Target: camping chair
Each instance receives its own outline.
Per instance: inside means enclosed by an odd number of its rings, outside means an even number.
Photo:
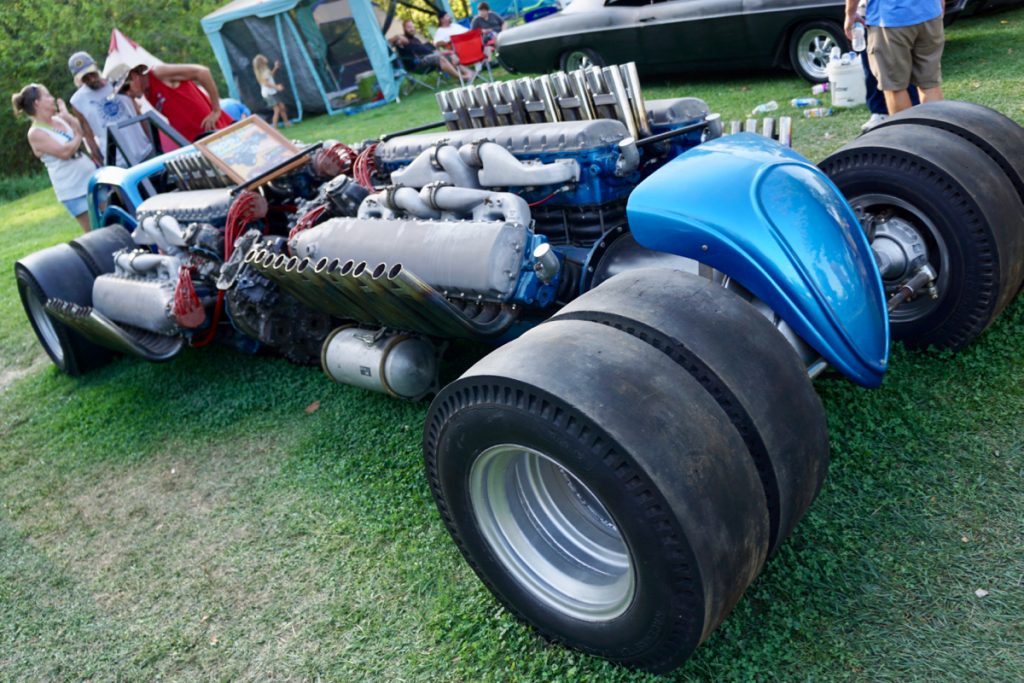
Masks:
[[[491,71],[490,62],[485,54],[482,37],[482,32],[478,29],[473,29],[464,33],[451,36],[451,45],[460,63],[464,66],[476,65],[476,72],[480,74],[480,63],[486,65],[489,81],[493,83],[494,79]]]
[[[418,59],[408,60],[403,59],[394,46],[390,46],[395,74],[403,83],[408,82],[415,86],[420,86],[433,91],[439,88],[445,76],[444,72],[438,67],[427,65]],[[409,95],[413,88],[406,89],[400,85],[400,93],[404,96]]]

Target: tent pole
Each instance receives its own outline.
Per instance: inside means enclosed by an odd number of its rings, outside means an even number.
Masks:
[[[303,105],[295,84],[294,73],[291,65],[282,27],[281,14],[276,14],[275,19],[275,26],[277,31],[279,43],[284,59],[286,71],[288,75],[291,92],[295,102],[298,114],[297,120],[301,122],[303,115]],[[299,40],[294,27],[289,17],[285,14],[285,19],[288,23],[289,28],[304,59],[308,65],[310,60],[303,41]],[[315,69],[311,69],[313,76],[316,81],[323,99],[323,90]]]
[[[301,38],[298,30],[290,16],[285,15],[285,19],[292,37],[301,48],[301,52],[303,59],[310,71],[320,93],[321,97],[324,102],[327,114],[332,115],[340,111],[332,107],[326,95],[326,90],[318,72],[313,63],[305,43]]]

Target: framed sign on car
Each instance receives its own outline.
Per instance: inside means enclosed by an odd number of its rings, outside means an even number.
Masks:
[[[193,145],[208,159],[239,185],[259,177],[263,183],[309,161],[308,157],[301,154],[298,148],[259,117],[253,115],[197,141]],[[291,159],[293,163],[283,163]],[[274,174],[268,173],[273,168]]]

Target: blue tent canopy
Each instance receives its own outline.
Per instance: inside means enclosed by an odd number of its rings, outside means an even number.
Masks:
[[[201,24],[225,77],[230,97],[241,100],[254,111],[269,111],[262,97],[252,66],[252,59],[258,54],[265,55],[272,66],[278,60],[282,66],[275,76],[276,81],[284,86],[283,95],[295,120],[301,120],[304,112],[333,114],[341,111],[347,94],[355,90],[357,75],[372,68],[386,102],[396,99],[398,92],[388,46],[381,30],[377,12],[370,0],[235,0],[203,18]]]

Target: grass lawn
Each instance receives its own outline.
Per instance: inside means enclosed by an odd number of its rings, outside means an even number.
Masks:
[[[46,190],[0,205],[0,428],[0,680],[40,680],[639,681],[653,678],[547,644],[501,609],[464,563],[440,522],[423,476],[419,441],[427,404],[411,404],[328,382],[319,370],[221,348],[190,350],[162,366],[126,358],[81,379],[57,374],[37,345],[17,299],[11,265],[22,255],[75,236],[78,226]],[[1024,671],[1024,301],[1018,300],[979,342],[959,355],[894,351],[891,371],[880,390],[862,390],[834,374],[815,382],[828,412],[833,462],[825,487],[809,513],[723,625],[685,666],[664,680],[1022,680]],[[947,96],[988,104],[1024,123],[1024,10],[959,22],[950,29],[944,66]],[[741,118],[759,102],[807,95],[807,85],[783,74],[644,84],[647,97],[702,96],[726,120]],[[431,94],[422,93],[362,115],[307,120],[292,129],[300,139],[358,140],[438,118]],[[854,136],[867,115],[862,109],[796,124],[795,147],[816,161]]]

